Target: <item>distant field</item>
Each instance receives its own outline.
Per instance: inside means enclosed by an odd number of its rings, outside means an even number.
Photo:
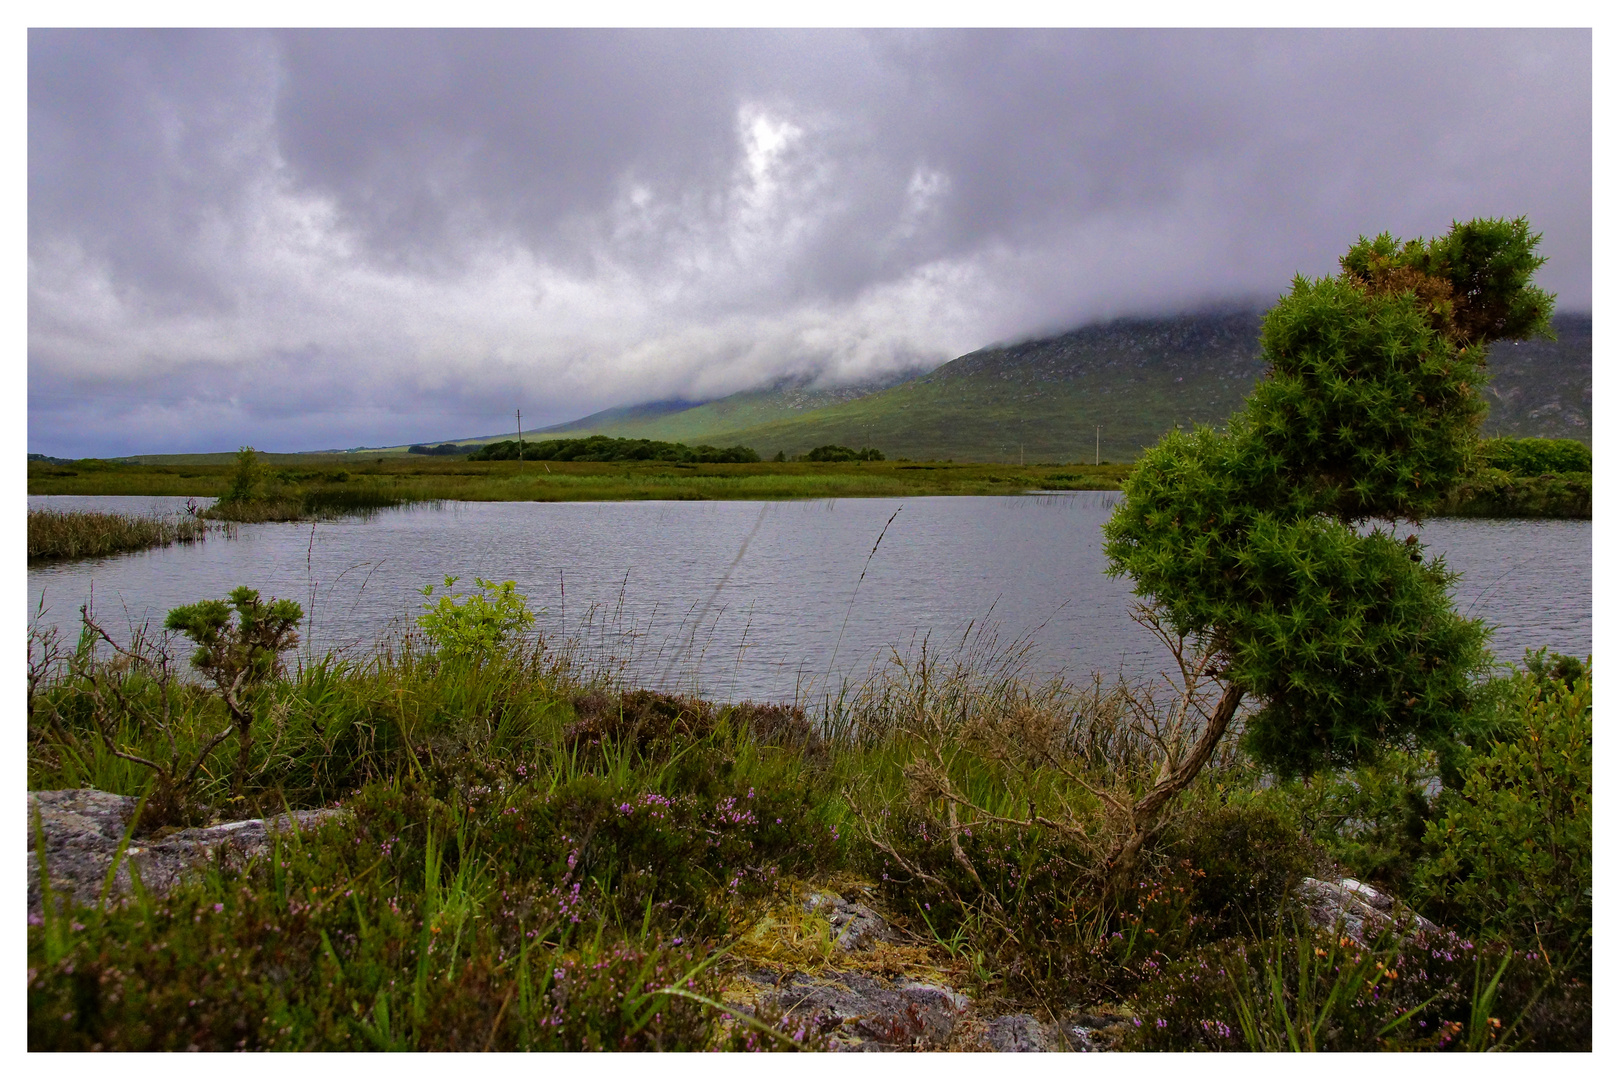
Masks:
[[[896,496],[1013,494],[1026,490],[1115,490],[1131,468],[1127,465],[1032,464],[1024,466],[936,462],[780,463],[681,465],[667,463],[481,462],[424,458],[420,455],[359,458],[355,455],[265,455],[270,498],[313,491],[330,493],[368,491],[403,501],[456,500],[481,501],[586,501],[660,499],[787,499]],[[212,455],[218,460],[147,458],[140,463],[76,462],[64,465],[29,462],[28,492],[35,495],[134,495],[221,496],[228,489],[234,455]]]

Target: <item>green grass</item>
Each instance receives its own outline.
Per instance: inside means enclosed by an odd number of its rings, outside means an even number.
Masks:
[[[97,557],[172,545],[201,542],[212,532],[222,531],[194,518],[170,519],[95,512],[41,510],[27,512],[27,554],[29,562]]]
[[[683,466],[666,463],[472,462],[399,455],[357,462],[346,457],[324,458],[302,455],[266,455],[271,482],[265,501],[284,503],[290,512],[309,513],[308,505],[386,504],[436,500],[511,501],[580,501],[660,499],[810,499],[932,495],[1014,494],[1031,489],[1115,490],[1130,467],[1122,465],[1040,465],[1016,466],[937,462],[773,463]],[[166,464],[154,460],[147,463],[107,464],[94,469],[29,463],[29,493],[43,495],[160,495],[221,496],[228,490],[233,464]]]

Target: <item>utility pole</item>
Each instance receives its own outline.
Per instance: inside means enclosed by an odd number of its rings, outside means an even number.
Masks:
[[[1094,466],[1100,465],[1100,424],[1096,426],[1096,441],[1094,461]]]
[[[523,443],[521,431],[521,408],[516,411],[517,425],[519,461],[519,471],[522,472],[523,454]]]

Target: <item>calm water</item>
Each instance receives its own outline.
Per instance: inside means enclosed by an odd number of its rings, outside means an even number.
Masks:
[[[618,657],[638,684],[698,690],[723,698],[806,696],[922,645],[949,652],[971,632],[992,627],[1003,645],[1025,641],[1032,673],[1149,675],[1165,665],[1162,650],[1131,620],[1129,583],[1104,577],[1100,530],[1118,493],[1088,492],[1045,496],[782,502],[460,503],[386,511],[368,520],[244,526],[239,538],[28,570],[30,616],[44,600],[44,624],[75,628],[79,605],[91,599],[109,629],[161,618],[172,606],[223,595],[240,583],[301,602],[309,614],[305,652],[367,648],[381,636],[409,628],[424,602],[420,588],[450,575],[515,581],[540,613],[539,628],[549,639],[576,638],[596,657]],[[1422,538],[1463,576],[1455,594],[1459,608],[1496,626],[1495,653],[1513,661],[1540,645],[1583,657],[1592,651],[1591,522],[1448,520],[1430,522]],[[30,496],[29,507],[178,513],[185,499]]]

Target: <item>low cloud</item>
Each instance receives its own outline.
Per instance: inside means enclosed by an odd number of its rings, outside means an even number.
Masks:
[[[1324,274],[1359,232],[1435,233],[1460,216],[1525,214],[1546,234],[1543,282],[1580,309],[1591,303],[1590,35],[1584,32],[1208,33],[141,33],[30,33],[29,449],[62,454],[378,445],[507,430],[514,406],[538,425],[645,399],[715,397],[793,375],[847,383],[946,359],[984,345],[1114,316],[1276,296],[1295,272]]]

